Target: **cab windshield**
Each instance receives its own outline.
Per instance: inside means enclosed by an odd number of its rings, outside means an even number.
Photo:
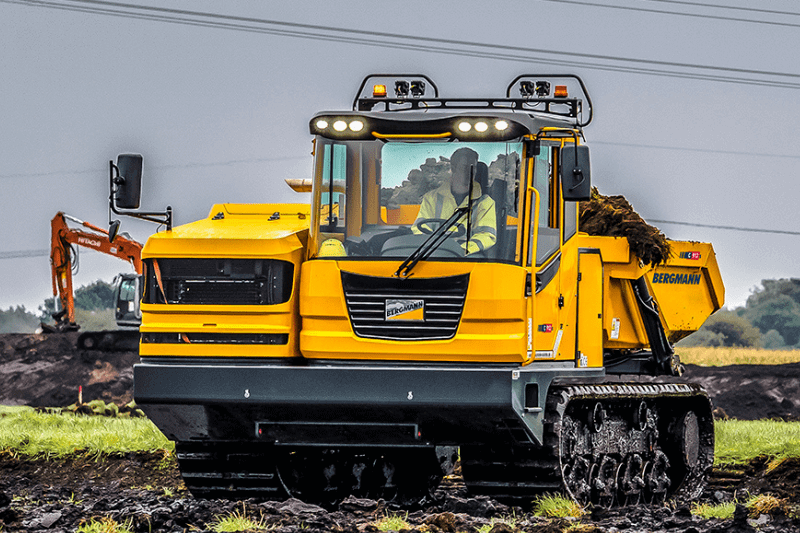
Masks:
[[[416,250],[449,219],[448,227],[444,228],[445,237],[429,257],[435,259],[518,262],[519,189],[522,149],[522,142],[470,142],[333,141],[318,136],[316,146],[312,240],[315,244],[318,258],[369,258],[404,259]]]

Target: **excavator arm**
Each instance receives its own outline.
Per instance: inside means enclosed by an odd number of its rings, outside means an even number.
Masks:
[[[137,274],[142,274],[141,250],[143,245],[119,234],[110,242],[108,231],[104,229],[61,212],[58,212],[51,221],[51,260],[53,295],[58,297],[62,309],[53,315],[56,323],[54,328],[59,331],[76,330],[80,328],[75,322],[74,299],[72,274],[73,266],[74,246],[83,246],[121,259],[132,264]],[[68,227],[67,221],[80,225],[81,229]]]

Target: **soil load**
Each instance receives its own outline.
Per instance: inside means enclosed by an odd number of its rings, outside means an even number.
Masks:
[[[623,195],[605,196],[599,193],[597,188],[593,188],[590,201],[580,202],[580,217],[579,226],[582,231],[592,235],[618,237],[627,237],[632,252],[645,264],[657,265],[665,262],[669,259],[671,252],[669,243],[665,235],[657,228],[646,223],[634,209]]]

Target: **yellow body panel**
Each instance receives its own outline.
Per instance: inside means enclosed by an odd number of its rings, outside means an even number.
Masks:
[[[302,204],[219,204],[213,206],[208,218],[153,235],[147,242],[142,253],[143,259],[176,258],[266,258],[288,261],[294,264],[293,292],[287,302],[275,305],[188,305],[142,304],[142,333],[176,333],[176,340],[180,334],[201,333],[230,334],[288,334],[290,340],[284,345],[262,344],[206,344],[181,342],[171,343],[140,343],[140,356],[284,357],[297,357],[299,320],[297,290],[302,262],[305,258],[309,217],[309,206]]]
[[[300,292],[300,310],[303,322],[300,338],[300,350],[305,358],[367,359],[428,361],[513,362],[522,363],[525,359],[525,302],[524,297],[525,271],[517,266],[490,263],[422,262],[415,269],[414,278],[428,278],[470,273],[470,282],[460,323],[455,338],[446,340],[402,341],[360,338],[355,335],[349,321],[341,280],[342,271],[374,276],[391,277],[398,265],[398,261],[351,261],[313,260],[304,263]]]
[[[578,329],[577,344],[579,362],[583,357],[587,367],[598,367],[603,366],[603,335],[602,328],[603,282],[603,268],[601,255],[595,253],[581,253],[580,258],[580,271],[578,299],[578,315],[577,319]]]

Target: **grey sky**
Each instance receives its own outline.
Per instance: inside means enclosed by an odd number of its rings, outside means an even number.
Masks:
[[[795,52],[800,40],[800,8],[791,0],[773,0],[768,7],[783,14],[752,11],[752,1],[714,0],[738,10],[697,7],[661,0],[609,0],[616,8],[559,0],[498,1],[304,2],[149,0],[141,5],[372,32],[376,35],[238,21],[238,30],[41,7],[21,0],[0,1],[0,308],[21,304],[33,310],[51,293],[48,257],[2,258],[12,252],[49,248],[49,220],[59,210],[99,225],[107,224],[108,160],[127,151],[145,155],[143,208],[173,206],[178,225],[207,215],[213,203],[306,201],[283,184],[283,179],[309,177],[311,166],[308,121],[317,110],[348,109],[362,77],[373,72],[421,72],[433,78],[442,94],[453,96],[502,95],[511,79],[522,73],[576,73],[584,79],[594,103],[595,119],[586,131],[593,158],[593,180],[603,194],[624,194],[644,218],[701,224],[799,231],[797,166],[800,161],[800,74]],[[744,232],[658,223],[669,238],[713,242],[721,266],[729,306],[741,305],[760,279],[799,276],[800,236]],[[128,270],[119,260],[82,250],[78,286]],[[756,85],[612,70],[632,68],[756,80]],[[142,243],[157,226],[125,218],[121,227]],[[383,33],[499,45],[505,48],[387,37]],[[97,9],[103,5],[71,0],[52,0],[62,6]],[[742,70],[692,69],[689,64]],[[232,19],[211,18],[202,20],[233,25]],[[614,61],[608,57],[647,60],[642,63]],[[533,49],[574,54],[547,55]],[[786,73],[787,77],[747,71]]]

